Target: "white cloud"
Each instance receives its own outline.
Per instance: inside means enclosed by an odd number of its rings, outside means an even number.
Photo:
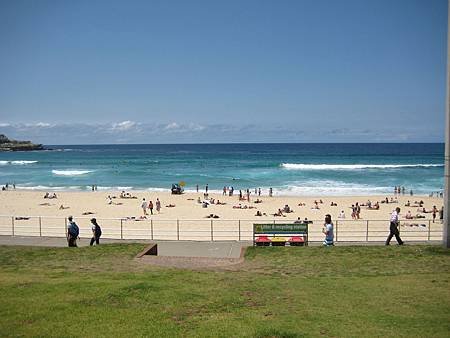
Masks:
[[[36,123],[29,123],[13,125],[16,127],[19,128],[45,128],[52,127],[52,125],[48,123],[44,122],[38,122]]]
[[[170,123],[163,128],[166,130],[175,130],[180,128],[180,125],[175,122],[171,122],[173,123]]]
[[[137,124],[136,122],[127,120],[119,123],[114,123],[112,126],[112,130],[117,131],[126,131],[132,129],[132,128],[137,126]]]
[[[205,127],[198,124],[192,123],[192,122],[188,124],[179,124],[175,122],[173,122],[164,126],[163,130],[170,132],[175,132],[179,133],[188,132],[194,132],[201,131],[205,129]]]
[[[189,123],[188,128],[191,131],[201,131],[205,129],[205,127],[204,126],[193,123]]]
[[[43,122],[39,122],[34,125],[37,127],[50,127],[51,125],[51,124]]]
[[[8,123],[0,123],[0,127],[7,127],[12,126]]]

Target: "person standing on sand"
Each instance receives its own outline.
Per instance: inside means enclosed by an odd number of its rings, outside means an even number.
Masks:
[[[67,234],[68,246],[71,247],[77,247],[77,240],[79,236],[79,228],[75,222],[73,221],[73,217],[71,216],[68,217],[69,224],[67,230]]]
[[[269,197],[272,197],[273,195],[273,190],[270,186],[269,191]]]
[[[391,240],[394,235],[399,245],[403,245],[404,243],[401,239],[399,233],[398,227],[399,223],[399,218],[400,208],[398,207],[392,212],[390,220],[390,233],[386,240],[386,241],[385,245],[389,245]]]
[[[147,210],[148,204],[145,199],[144,197],[141,205],[142,210],[143,209],[144,216],[147,215]]]
[[[100,238],[102,233],[101,228],[98,224],[95,217],[91,219],[93,237],[92,237],[90,242],[90,246],[93,246],[94,242],[98,245],[100,244],[99,241]]]
[[[434,207],[433,205],[432,216],[433,223],[435,223],[436,216],[438,211],[435,205]]]
[[[198,194],[199,188],[198,183],[196,186],[196,191]]]
[[[159,214],[160,213],[161,207],[161,203],[159,199],[158,197],[155,204],[156,204],[156,210]]]
[[[325,240],[324,238],[323,245],[326,246],[334,246],[334,229],[330,213],[325,216],[325,221],[323,231],[322,231],[325,235]]]
[[[153,203],[150,199],[148,206],[149,210],[150,208],[151,215],[153,215]]]
[[[205,193],[208,194],[208,190],[209,190],[208,184],[206,184],[205,189]]]

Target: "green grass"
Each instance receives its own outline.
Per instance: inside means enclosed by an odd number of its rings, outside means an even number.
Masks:
[[[225,270],[207,271],[195,271],[156,267],[141,264],[132,259],[144,246],[135,244],[123,244],[73,249],[61,248],[0,247],[0,336],[35,336],[48,337],[93,336],[124,337],[128,336],[183,337],[315,337],[450,337],[450,251],[432,246],[270,248],[250,248],[242,265]]]

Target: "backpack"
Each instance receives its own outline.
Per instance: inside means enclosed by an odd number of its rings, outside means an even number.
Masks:
[[[77,238],[79,235],[79,228],[76,224],[76,222],[75,224],[74,222],[70,224],[69,229],[69,234],[73,237]]]
[[[96,237],[100,237],[102,233],[100,226],[97,224],[95,226],[95,233]]]

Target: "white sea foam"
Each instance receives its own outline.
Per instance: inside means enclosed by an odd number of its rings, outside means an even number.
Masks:
[[[21,190],[29,190],[48,191],[60,191],[75,190],[79,190],[80,187],[76,186],[64,186],[66,187],[58,186],[46,186],[42,185],[32,186],[20,186],[16,185],[16,189]]]
[[[148,187],[150,188],[145,189],[145,190],[153,192],[168,192],[171,190],[166,188]],[[122,189],[125,190],[127,189]]]
[[[129,186],[123,186],[125,187],[119,186],[115,187],[111,186],[96,186],[96,189],[102,191],[122,191],[133,190],[133,187]],[[91,186],[86,186],[87,189],[91,189],[93,187]]]
[[[337,196],[378,195],[389,194],[393,187],[373,186],[362,184],[345,183],[345,182],[326,180],[318,180],[316,181],[310,181],[302,183],[300,182],[294,182],[290,185],[286,185],[273,190],[274,195],[285,196]],[[262,190],[267,194],[268,188]]]
[[[0,165],[9,165],[7,164],[14,165],[25,165],[37,163],[39,161],[29,160],[16,160],[12,161],[0,161]]]
[[[19,160],[15,161],[11,161],[11,164],[16,165],[24,165],[37,163],[39,161],[27,160]]]
[[[425,168],[430,167],[443,167],[443,164],[312,164],[290,163],[282,163],[281,167],[288,170],[351,170],[374,169],[387,169],[410,168],[414,168],[421,167]]]
[[[52,170],[52,172],[54,175],[63,176],[75,176],[84,175],[93,172],[92,170]]]

